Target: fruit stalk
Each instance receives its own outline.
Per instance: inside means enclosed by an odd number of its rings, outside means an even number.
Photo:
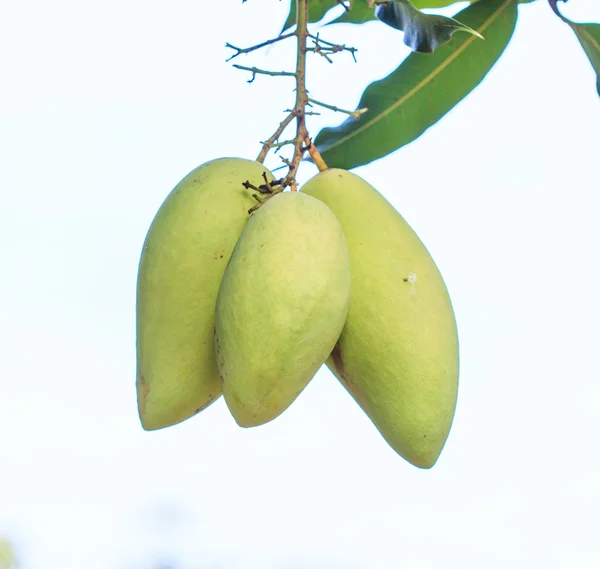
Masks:
[[[306,151],[310,153],[312,159],[321,172],[326,170],[327,166],[316,148],[312,143],[306,125],[306,108],[310,101],[306,85],[306,63],[308,48],[307,41],[310,36],[308,29],[309,13],[308,0],[297,0],[296,29],[294,33],[297,39],[297,53],[296,70],[294,75],[296,82],[296,98],[294,108],[282,122],[269,140],[265,142],[256,161],[262,163],[270,149],[275,146],[280,136],[288,125],[296,118],[296,135],[291,142],[294,146],[294,153],[291,161],[285,161],[289,168],[288,174],[275,186],[271,189],[270,193],[263,197],[256,196],[258,203],[250,209],[248,213],[253,213],[272,197],[280,193],[288,186],[293,191],[297,191],[296,173]]]
[[[312,143],[306,125],[306,107],[309,103],[309,98],[306,86],[306,57],[308,52],[307,41],[310,36],[308,29],[308,21],[309,13],[308,0],[297,0],[297,24],[296,29],[297,43],[296,94],[296,102],[294,113],[297,119],[297,130],[295,142],[295,150],[289,173],[284,182],[283,186],[289,185],[294,192],[297,188],[295,178],[299,164],[307,150],[320,171],[326,170],[327,166],[317,149]]]
[[[283,186],[289,185],[292,191],[297,190],[295,177],[301,160],[305,151],[305,140],[309,137],[306,125],[306,107],[308,103],[308,95],[306,87],[306,64],[308,29],[308,0],[297,0],[296,33],[297,40],[296,85],[296,100],[293,113],[296,118],[297,127],[294,142],[295,145],[293,158],[290,164],[290,170],[284,181]]]

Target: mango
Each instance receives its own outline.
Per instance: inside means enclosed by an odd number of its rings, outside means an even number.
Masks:
[[[315,198],[293,191],[274,196],[254,214],[242,233],[223,277],[218,296],[215,319],[215,345],[225,401],[237,423],[243,427],[257,426],[273,420],[292,404],[330,354],[344,325],[349,305],[351,281],[350,261],[346,242],[340,225],[328,207]]]
[[[450,431],[457,399],[459,360],[457,329],[453,309],[444,281],[426,248],[405,220],[377,190],[355,174],[340,169],[330,169],[319,174],[307,182],[301,191],[322,201],[334,212],[342,227],[349,247],[352,275],[352,291],[347,321],[327,365],[366,413],[393,449],[413,465],[430,469],[438,459]]]
[[[221,387],[214,349],[214,314],[219,285],[233,249],[249,218],[248,210],[256,203],[242,184],[248,180],[256,186],[265,183],[264,174],[270,182],[274,179],[262,164],[238,158],[222,158],[207,163],[195,169],[174,188],[161,206],[153,221],[146,237],[140,261],[137,285],[137,390],[139,415],[144,429],[151,430],[167,427],[183,421],[204,409],[221,395]]]

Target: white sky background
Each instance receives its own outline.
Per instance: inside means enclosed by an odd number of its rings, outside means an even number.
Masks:
[[[138,421],[135,397],[135,281],[143,237],[158,207],[175,184],[197,165],[220,156],[254,157],[294,99],[290,80],[261,77],[248,86],[245,74],[226,65],[226,41],[245,47],[277,35],[288,5],[274,0],[116,1],[0,0],[0,534],[16,540],[25,569],[154,569],[158,560],[173,560],[182,569],[588,569],[600,567],[600,493],[599,244],[600,106],[592,70],[574,35],[541,0],[522,7],[514,41],[481,86],[415,143],[358,171],[393,203],[425,242],[445,277],[458,318],[461,346],[461,386],[455,424],[441,459],[431,471],[419,471],[397,456],[338,382],[324,368],[287,413],[267,426],[246,430],[237,428],[222,399],[189,422],[158,432],[144,433]],[[391,71],[407,53],[401,34],[379,23],[359,27],[336,26],[323,31],[329,39],[359,47],[359,65],[344,53],[333,66],[314,57],[307,80],[315,98],[354,109],[365,85]],[[293,43],[238,61],[279,70],[293,66]],[[600,21],[600,2],[572,0],[562,10],[575,19]],[[310,121],[312,133],[344,119],[329,112]],[[305,165],[300,179],[313,175],[314,167]]]

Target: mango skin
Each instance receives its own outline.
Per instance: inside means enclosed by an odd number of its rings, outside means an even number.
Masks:
[[[458,339],[454,314],[444,281],[426,248],[408,224],[383,196],[357,175],[343,170],[333,169],[321,173],[307,182],[301,191],[322,200],[335,214],[343,228],[349,247],[353,280],[350,306],[346,324],[327,364],[370,418],[386,440],[407,461],[420,468],[431,468],[437,461],[451,428],[457,399],[459,364]]]
[[[330,354],[344,325],[349,305],[351,281],[350,261],[346,242],[340,225],[331,211],[321,201],[297,192],[285,192],[270,199],[253,216],[240,237],[224,275],[218,295],[215,322],[215,345],[225,401],[237,423],[244,428],[268,423],[281,414],[295,400]]]
[[[185,420],[208,406],[221,395],[221,385],[215,357],[213,332],[215,304],[221,279],[238,238],[249,219],[248,209],[256,203],[241,183],[248,180],[257,186],[264,183],[263,172],[271,182],[274,177],[259,163],[237,158],[222,158],[207,163],[195,169],[177,185],[162,204],[151,225],[144,244],[139,267],[137,289],[137,389],[139,414],[144,430],[154,430],[170,426]]]

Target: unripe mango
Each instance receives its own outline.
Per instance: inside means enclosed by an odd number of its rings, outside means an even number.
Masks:
[[[285,192],[270,199],[252,217],[239,239],[224,275],[218,295],[215,322],[215,345],[225,400],[239,426],[248,427],[263,424],[277,417],[295,400],[330,354],[343,327],[349,304],[351,280],[350,263],[347,245],[340,225],[328,207],[318,200],[297,192]]]
[[[214,350],[214,314],[219,285],[236,242],[249,218],[248,209],[256,203],[242,184],[247,180],[257,186],[264,183],[263,174],[272,182],[273,176],[259,163],[237,158],[224,158],[209,162],[195,169],[179,183],[162,204],[151,225],[144,244],[139,267],[137,290],[137,388],[139,413],[143,427],[147,430],[163,428],[180,422],[199,412],[220,396],[221,388]]]
[[[349,248],[353,280],[350,306],[345,326],[327,365],[360,405],[390,445],[409,462],[421,468],[430,468],[436,461],[446,441],[454,415],[457,395],[459,363],[457,330],[452,306],[444,281],[426,248],[411,228],[382,195],[360,177],[344,170],[332,169],[321,173],[306,183],[301,191],[321,200],[331,208],[342,226]]]

